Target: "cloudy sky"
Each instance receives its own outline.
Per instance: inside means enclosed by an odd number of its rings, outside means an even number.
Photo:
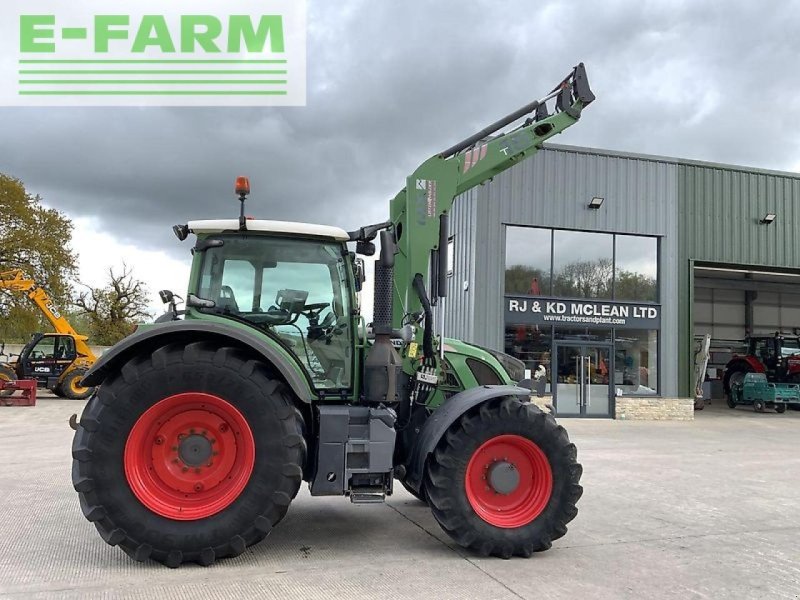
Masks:
[[[105,267],[127,260],[155,292],[160,288],[184,289],[189,258],[188,243],[179,244],[169,226],[189,219],[234,216],[238,208],[231,190],[236,174],[249,174],[253,190],[248,212],[260,217],[326,223],[351,228],[386,218],[388,201],[418,162],[547,91],[579,61],[585,62],[597,99],[577,125],[555,140],[560,143],[675,156],[785,170],[800,170],[800,81],[796,78],[800,44],[800,2],[757,2],[537,1],[440,0],[392,2],[374,0],[308,1],[308,106],[300,108],[210,109],[22,109],[0,108],[0,171],[21,178],[28,188],[71,217],[76,225],[74,248],[80,253],[82,279],[96,283]]]

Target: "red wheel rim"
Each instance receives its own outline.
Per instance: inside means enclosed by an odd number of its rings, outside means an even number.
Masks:
[[[537,444],[526,438],[516,435],[500,435],[485,442],[475,451],[467,465],[465,483],[467,498],[475,513],[486,522],[499,528],[514,528],[526,525],[538,517],[548,504],[553,488],[552,471],[547,457]]]
[[[238,498],[250,479],[255,461],[255,449],[254,438],[245,418],[233,405],[220,397],[204,393],[190,392],[170,396],[158,402],[142,414],[131,429],[124,449],[124,469],[129,486],[139,501],[152,511],[164,517],[176,520],[193,520],[205,518],[222,511]]]

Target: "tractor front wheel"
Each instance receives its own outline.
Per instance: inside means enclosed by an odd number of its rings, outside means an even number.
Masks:
[[[133,358],[114,376],[105,381],[85,408],[73,444],[73,481],[83,513],[109,545],[117,545],[139,562],[149,558],[175,568],[186,561],[209,565],[219,558],[239,555],[249,546],[263,539],[285,515],[301,483],[306,451],[302,419],[284,385],[273,377],[265,366],[232,348],[198,342],[159,348],[150,355]]]
[[[435,518],[439,524],[457,543],[484,556],[492,555],[507,558],[516,555],[528,557],[534,552],[549,549],[553,541],[567,533],[567,525],[577,514],[576,503],[583,493],[579,482],[583,468],[577,463],[575,446],[571,444],[565,429],[557,424],[554,418],[533,405],[511,397],[488,402],[462,416],[447,432],[433,453],[426,473],[425,492]]]

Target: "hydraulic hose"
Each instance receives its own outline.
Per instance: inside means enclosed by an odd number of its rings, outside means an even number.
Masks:
[[[412,285],[417,294],[422,305],[425,317],[425,327],[423,335],[423,351],[426,358],[431,358],[435,356],[433,345],[433,315],[430,302],[424,284],[424,280],[421,274],[417,273],[414,278]]]

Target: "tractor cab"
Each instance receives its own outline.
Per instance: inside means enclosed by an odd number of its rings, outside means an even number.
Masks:
[[[334,227],[263,220],[247,219],[243,230],[236,219],[188,222],[188,229],[197,235],[191,279],[186,304],[186,319],[220,320],[230,324],[257,328],[290,353],[317,391],[348,391],[352,389],[354,368],[353,337],[357,323],[355,291],[356,273],[353,260],[345,244],[349,234]]]
[[[764,368],[765,372],[781,377],[787,375],[789,371],[800,371],[800,339],[795,336],[784,336],[779,334],[772,336],[751,336],[748,341],[748,356],[755,358]],[[797,367],[793,364],[798,361]]]

